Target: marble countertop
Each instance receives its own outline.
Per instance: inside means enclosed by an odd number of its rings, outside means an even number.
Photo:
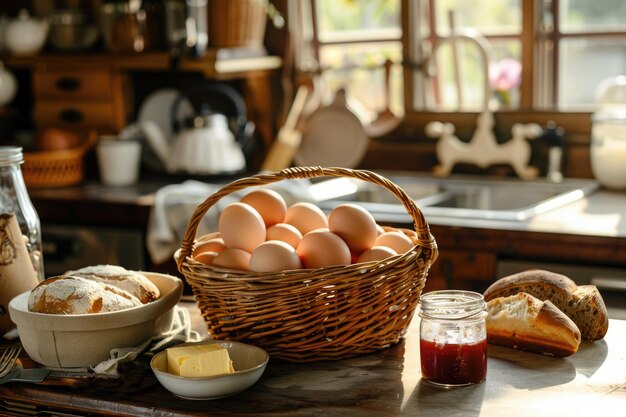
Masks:
[[[0,397],[15,404],[45,404],[55,410],[79,410],[109,415],[210,416],[353,416],[357,417],[416,416],[498,416],[594,416],[612,417],[623,416],[626,397],[626,321],[611,320],[606,338],[595,343],[583,342],[578,352],[568,358],[554,358],[493,345],[488,346],[488,378],[480,384],[449,389],[432,386],[421,379],[419,352],[419,319],[415,316],[404,340],[392,347],[374,354],[338,361],[301,364],[271,361],[261,379],[250,389],[235,396],[211,401],[193,401],[179,399],[161,387],[148,372],[140,382],[131,379],[120,391],[112,383],[102,388],[75,389],[14,383],[0,386]],[[203,328],[203,323],[195,303],[183,303],[189,308],[195,328]]]

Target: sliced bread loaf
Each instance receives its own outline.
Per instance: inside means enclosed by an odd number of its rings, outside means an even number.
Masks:
[[[601,295],[597,288],[592,285],[585,285],[579,286],[571,279],[563,275],[548,271],[537,269],[525,271],[502,278],[493,283],[483,294],[486,301],[501,297],[510,296],[522,292],[529,294],[543,301],[548,300],[573,320],[579,329],[584,340],[593,341],[602,339],[608,330],[608,313]]]
[[[542,301],[526,293],[521,292],[512,296],[495,298],[487,302],[487,339],[489,343],[507,346],[542,354],[560,357],[571,355],[577,351],[581,340],[581,334],[574,322],[549,301]]]

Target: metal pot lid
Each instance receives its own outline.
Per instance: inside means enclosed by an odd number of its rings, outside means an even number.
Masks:
[[[52,15],[50,20],[51,24],[55,25],[59,25],[76,26],[84,24],[86,20],[85,14],[81,11],[77,9],[63,9],[59,10]]]

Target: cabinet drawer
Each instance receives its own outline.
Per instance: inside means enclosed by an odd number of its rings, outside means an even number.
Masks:
[[[426,291],[442,289],[459,289],[472,290],[481,292],[494,280],[495,274],[496,258],[494,254],[485,252],[467,251],[455,251],[447,250],[441,252],[430,270],[426,283]]]
[[[121,129],[124,125],[124,116],[109,102],[66,102],[48,101],[40,100],[35,105],[34,117],[38,127],[48,127],[52,126],[65,128],[78,129],[87,129],[91,128],[117,130]]]
[[[110,98],[113,87],[113,75],[107,71],[79,71],[53,71],[37,72],[33,73],[35,93],[38,98],[61,100],[65,99],[74,100],[106,100]]]

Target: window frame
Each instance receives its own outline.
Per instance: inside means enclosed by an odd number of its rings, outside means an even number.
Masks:
[[[522,82],[520,88],[520,100],[518,109],[502,109],[495,112],[496,125],[495,130],[498,137],[507,138],[513,124],[534,122],[544,126],[550,121],[566,128],[566,156],[565,175],[574,178],[591,178],[589,148],[591,128],[590,117],[592,111],[564,111],[557,108],[555,101],[559,88],[554,82],[558,69],[558,50],[551,50],[550,60],[540,56],[542,47],[566,37],[626,35],[620,32],[600,33],[577,32],[573,33],[562,33],[553,30],[540,32],[544,0],[522,0],[522,28],[520,34],[504,36],[518,36],[521,42]],[[454,123],[460,138],[469,138],[475,128],[477,112],[450,112],[415,110],[413,103],[416,84],[414,73],[421,70],[422,59],[416,52],[416,11],[422,1],[400,0],[401,14],[403,74],[404,119],[399,128],[381,140],[372,141],[371,150],[377,155],[403,155],[394,161],[394,167],[425,170],[435,161],[432,154],[434,143],[424,136],[425,125],[432,120]],[[375,156],[366,161],[372,168],[389,166],[390,162],[379,162]],[[316,35],[311,44],[317,59],[320,45]],[[558,5],[554,2],[549,10],[554,16],[558,16]],[[302,3],[315,4],[314,0]],[[410,166],[412,159],[415,167]],[[546,85],[553,85],[549,90]],[[498,36],[487,36],[494,39]]]

